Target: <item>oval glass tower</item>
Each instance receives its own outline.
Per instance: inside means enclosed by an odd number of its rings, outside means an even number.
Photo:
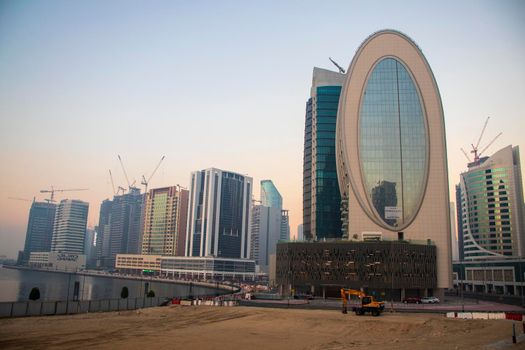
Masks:
[[[437,280],[428,292],[439,294],[451,286],[451,256],[449,194],[444,117],[439,90],[430,66],[420,49],[409,37],[395,30],[383,30],[370,35],[358,49],[348,69],[341,94],[337,116],[336,145],[337,176],[342,199],[342,223],[345,237],[354,240],[365,240],[373,237],[378,240],[410,242],[417,244],[435,245],[437,252],[435,262]],[[392,249],[402,249],[403,245],[392,245]]]

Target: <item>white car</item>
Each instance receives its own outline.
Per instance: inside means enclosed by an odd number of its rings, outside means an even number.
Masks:
[[[424,297],[422,298],[421,299],[421,303],[426,304],[433,304],[438,303],[440,302],[439,298],[435,297]]]

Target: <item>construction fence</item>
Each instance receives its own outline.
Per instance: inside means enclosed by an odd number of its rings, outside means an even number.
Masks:
[[[35,301],[13,302],[0,302],[0,318],[11,317],[33,316],[56,315],[64,315],[94,312],[101,312],[116,311],[133,310],[161,305],[166,302],[167,298],[163,297],[140,297],[138,298],[112,299],[73,301]]]

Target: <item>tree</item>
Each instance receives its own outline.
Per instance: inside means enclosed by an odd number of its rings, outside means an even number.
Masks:
[[[40,293],[39,288],[35,287],[30,291],[29,298],[29,299],[34,301],[40,299]]]
[[[124,286],[121,291],[121,298],[125,299],[128,298],[129,294],[128,288],[125,286]]]
[[[149,290],[148,294],[147,292],[147,297],[151,298],[156,296],[155,295],[155,294],[153,290]]]

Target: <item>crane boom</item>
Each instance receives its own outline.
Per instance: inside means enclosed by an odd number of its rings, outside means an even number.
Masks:
[[[462,148],[460,148],[460,149],[465,156],[470,163],[471,161],[471,160],[468,155],[466,151]]]
[[[152,173],[147,180],[143,174],[141,184],[145,186],[145,193],[147,193],[147,188],[150,181],[157,171],[161,164],[165,158],[165,156],[162,156]]]
[[[51,190],[40,190],[40,193],[49,193],[51,194],[50,199],[47,199],[48,202],[54,202],[54,193],[57,192],[76,191],[83,191],[88,190],[87,188],[81,189],[54,189],[52,185],[51,188]]]
[[[162,157],[158,163],[154,170],[148,179],[147,183],[148,182],[149,184],[149,182],[156,172],[160,166],[162,162],[165,158],[165,156],[162,156]]]
[[[495,142],[497,138],[502,135],[502,132],[500,132],[496,137],[492,139],[486,147],[480,152],[479,151],[479,156],[481,156],[484,152],[485,151]]]
[[[489,117],[488,116],[483,127],[480,135],[476,145],[475,148],[477,150],[479,146],[480,142],[482,138],[486,128],[489,120],[491,118]]]
[[[36,200],[34,199],[32,200],[23,198],[15,197],[8,197],[8,199],[14,200],[25,201],[29,202],[33,202]]]
[[[330,57],[329,56],[329,60],[338,68],[339,72],[340,73],[344,74],[345,72],[345,70],[340,66]]]
[[[118,158],[122,168],[124,174],[129,188],[131,188],[131,186],[129,181],[128,176],[126,171],[122,160],[120,155],[118,155]]]

